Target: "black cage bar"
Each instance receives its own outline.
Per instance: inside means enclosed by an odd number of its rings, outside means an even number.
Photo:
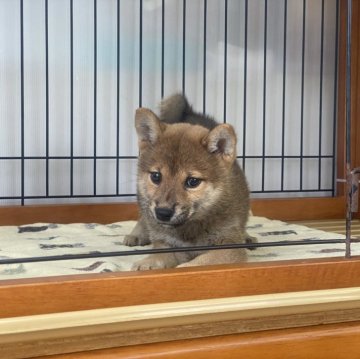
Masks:
[[[339,2],[335,0],[320,1],[292,0],[225,1],[205,0],[190,2],[183,0],[166,1],[92,0],[54,2],[50,0],[20,0],[12,2],[0,2],[0,13],[12,20],[12,27],[6,30],[8,23],[3,23],[0,75],[3,79],[0,94],[6,94],[4,100],[19,106],[21,112],[3,111],[0,116],[5,139],[14,136],[16,145],[0,147],[0,204],[15,204],[81,201],[97,198],[113,201],[123,197],[133,199],[135,195],[137,149],[132,116],[137,106],[155,107],[161,98],[175,92],[184,92],[197,110],[213,115],[220,121],[232,123],[238,132],[238,158],[247,175],[254,196],[335,196],[335,168],[338,53],[338,32]],[[61,99],[56,100],[55,91],[61,91],[66,103],[66,110],[61,121],[55,109],[61,107]],[[15,90],[11,81],[6,81],[9,72],[13,73],[17,81]],[[61,127],[67,128],[60,136],[54,132]],[[13,31],[19,40],[14,42],[8,31]],[[79,150],[79,142],[86,142],[86,150]],[[296,135],[300,138],[297,146],[291,144]],[[31,76],[32,68],[36,68],[38,79]],[[62,138],[66,145],[61,147],[58,140]],[[60,11],[61,21],[54,15]],[[312,95],[319,100],[315,106]],[[299,53],[302,62],[295,60]],[[40,145],[31,139],[36,136]],[[107,126],[110,117],[112,127]],[[109,150],[104,146],[109,141]],[[297,109],[292,113],[293,104]]]

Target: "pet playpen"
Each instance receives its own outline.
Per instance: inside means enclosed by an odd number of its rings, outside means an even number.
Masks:
[[[360,165],[359,112],[359,1],[331,1],[281,0],[277,1],[219,0],[186,1],[124,0],[61,0],[11,1],[1,0],[0,72],[1,150],[0,223],[30,234],[28,242],[35,240],[37,231],[56,223],[87,223],[90,230],[93,223],[108,223],[137,219],[137,208],[134,202],[137,152],[133,129],[133,111],[140,106],[154,108],[161,98],[176,91],[185,92],[196,108],[234,125],[238,133],[238,156],[248,178],[253,195],[252,208],[255,215],[290,221],[298,220],[345,218],[349,184],[358,178],[350,171]],[[46,277],[49,259],[106,258],[130,254],[100,245],[90,253],[79,244],[78,252],[44,257],[37,254],[0,257],[0,268],[12,273],[33,261],[41,264],[40,278],[3,280],[0,284],[2,321],[0,343],[5,357],[25,357],[108,348],[120,348],[87,355],[116,357],[140,350],[135,344],[159,343],[142,347],[144,358],[156,352],[188,355],[199,344],[198,355],[206,355],[207,341],[211,338],[213,349],[232,355],[245,352],[249,358],[271,347],[266,338],[271,338],[287,349],[288,337],[300,345],[309,333],[337,354],[335,337],[344,335],[354,346],[360,313],[358,309],[358,258],[308,259],[307,253],[287,262],[265,262],[136,273],[115,272],[107,267],[101,271],[107,273]],[[326,243],[340,243],[339,253],[345,253],[344,239],[331,234]],[[255,335],[258,339],[258,353],[250,343]],[[351,217],[347,214],[348,250]],[[351,33],[347,27],[349,14],[352,9]],[[106,232],[103,238],[116,235],[120,232]],[[306,343],[316,350],[316,344],[309,339]],[[268,302],[266,309],[255,303]],[[348,87],[351,69],[351,96]],[[330,291],[339,288],[349,292]],[[145,311],[153,316],[140,316]]]

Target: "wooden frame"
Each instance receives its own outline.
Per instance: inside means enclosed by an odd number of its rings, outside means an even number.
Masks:
[[[117,204],[94,204],[62,205],[14,206],[0,206],[0,225],[20,225],[39,222],[50,223],[88,223],[95,222],[104,224],[127,220],[136,220],[138,217],[138,206],[134,203],[119,203]],[[344,218],[345,214],[346,200],[342,195],[338,197],[320,198],[284,199],[255,199],[251,201],[251,207],[254,215],[287,221],[293,220],[328,219]]]
[[[336,289],[360,286],[360,257],[349,260],[339,259],[261,263],[217,266],[145,272],[54,277],[0,282],[0,318],[9,318],[75,311],[96,310],[108,308],[194,300],[215,299],[241,296]],[[73,359],[78,358],[113,358],[126,357],[136,354],[137,358],[161,357],[182,358],[232,358],[242,356],[248,358],[284,358],[290,350],[299,358],[307,358],[311,352],[311,358],[357,358],[360,348],[360,321],[356,315],[354,323],[345,323],[348,314],[354,315],[355,311],[345,314],[337,314],[336,324],[319,325],[327,322],[322,315],[312,322],[302,323],[303,327],[272,330],[269,326],[266,331],[238,334],[219,332],[213,337],[205,333],[203,338],[194,339],[175,337],[178,341],[161,342],[139,346],[121,347],[114,342],[112,348],[88,352],[59,355],[69,351],[64,345],[47,354],[54,354],[53,358]],[[97,222],[104,223],[137,218],[137,208],[135,204],[96,205],[0,207],[0,225],[15,225],[38,222]],[[340,184],[337,198],[258,200],[252,202],[253,214],[285,220],[332,218],[344,218],[345,208],[345,198]],[[353,0],[353,12],[352,105],[352,151],[353,167],[360,166],[360,124],[359,120],[360,88],[360,51],[359,40],[360,0]],[[340,70],[339,85],[338,178],[344,178],[344,75]],[[344,69],[344,27],[345,1],[341,0],[340,69]],[[28,352],[13,357],[19,358],[45,354]],[[86,346],[72,351],[89,350]],[[357,310],[357,305],[350,310]],[[341,349],[346,344],[346,351]]]
[[[115,308],[4,319],[0,320],[0,354],[8,359],[31,357],[35,355],[52,354],[60,352],[72,352],[133,345],[217,336],[289,328],[296,328],[318,324],[320,319],[322,324],[329,324],[345,322],[350,323],[360,320],[360,287],[331,290],[297,292],[217,299],[135,306]]]
[[[340,338],[344,338],[356,354],[360,348],[360,341],[354,341],[353,337],[360,326],[360,288],[360,276],[360,257],[349,260],[335,259],[279,262],[256,264],[228,265],[144,272],[59,277],[33,280],[1,281],[0,286],[0,317],[0,356],[9,359],[38,357],[38,355],[52,354],[59,358],[117,358],[140,352],[139,358],[162,357],[168,351],[168,357],[182,357],[191,350],[199,351],[194,358],[208,357],[208,345],[214,346],[214,357],[223,357],[223,352],[229,350],[226,343],[232,342],[230,353],[239,355],[250,350],[256,353],[265,346],[271,348],[275,358],[279,358],[278,342],[288,346],[290,338],[299,347],[302,339],[304,347],[328,343],[330,339],[338,343]],[[114,318],[124,312],[143,319],[155,308],[165,308],[167,317],[178,317],[182,304],[178,301],[193,301],[187,304],[195,308],[187,320],[160,322],[153,317],[142,326],[135,326],[128,321],[128,326]],[[260,296],[269,303],[269,307],[256,306]],[[213,306],[211,312],[204,306],[204,299],[208,299]],[[66,330],[65,322],[82,327]],[[308,302],[296,302],[302,298],[313,298]],[[217,316],[222,311],[229,314]],[[319,342],[312,343],[317,336]],[[278,308],[275,312],[268,307]],[[138,343],[152,343],[145,346]],[[73,354],[55,355],[69,352]],[[86,311],[79,314],[73,311]],[[243,297],[235,300],[231,297]],[[246,301],[248,306],[241,306]],[[240,310],[243,314],[235,314]],[[182,345],[178,347],[178,339]]]
[[[90,351],[82,354],[56,355],[51,358],[56,359],[93,359],[97,358],[106,359],[130,358],[145,359],[151,358],[172,359],[186,359],[190,358],[203,359],[215,358],[220,359],[244,358],[251,359],[267,358],[272,359],[288,358],[290,352],[293,359],[305,359],[309,358],[316,359],[357,359],[359,351],[360,331],[360,322],[342,324],[315,326],[285,330],[261,331],[255,337],[252,333],[203,338],[192,340],[182,340],[165,343],[143,345],[139,347],[125,347],[113,349]],[[48,359],[49,357],[41,357],[41,359]]]
[[[333,289],[360,286],[360,258],[349,260],[339,259],[306,260],[256,263],[247,263],[236,265],[225,265],[164,270],[158,270],[139,272],[114,273],[53,277],[17,280],[5,280],[0,282],[0,318],[95,309],[160,303],[232,297],[247,295],[252,295],[311,290]]]

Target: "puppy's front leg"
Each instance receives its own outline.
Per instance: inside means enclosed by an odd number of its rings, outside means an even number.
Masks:
[[[141,217],[130,234],[125,236],[123,242],[124,245],[129,246],[143,246],[149,244],[150,244],[149,236],[146,227],[145,223],[144,223],[142,218]]]
[[[188,262],[182,263],[176,267],[186,267],[199,266],[219,264],[228,264],[246,262],[246,253],[245,249],[223,249],[225,250],[219,249],[221,250],[212,250],[201,254]]]
[[[185,253],[159,253],[153,254],[145,258],[134,263],[131,270],[144,270],[155,269],[172,268],[177,266],[178,264],[183,263],[189,260],[189,256]],[[161,241],[162,242],[156,241],[158,242],[154,242],[154,248],[170,248],[165,243]]]

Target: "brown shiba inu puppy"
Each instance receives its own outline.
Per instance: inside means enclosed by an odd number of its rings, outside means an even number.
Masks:
[[[125,237],[124,243],[129,246],[151,244],[156,248],[225,244],[251,241],[246,234],[245,230],[249,209],[249,192],[245,177],[236,160],[236,137],[233,127],[228,124],[219,124],[209,117],[195,113],[182,95],[175,95],[162,102],[160,119],[149,109],[141,108],[136,111],[135,125],[138,136],[140,153],[139,157],[137,190],[141,217],[132,233]],[[202,252],[166,253],[152,255],[135,263],[133,269],[138,270],[217,263],[229,263],[246,260],[245,249],[233,249]]]

